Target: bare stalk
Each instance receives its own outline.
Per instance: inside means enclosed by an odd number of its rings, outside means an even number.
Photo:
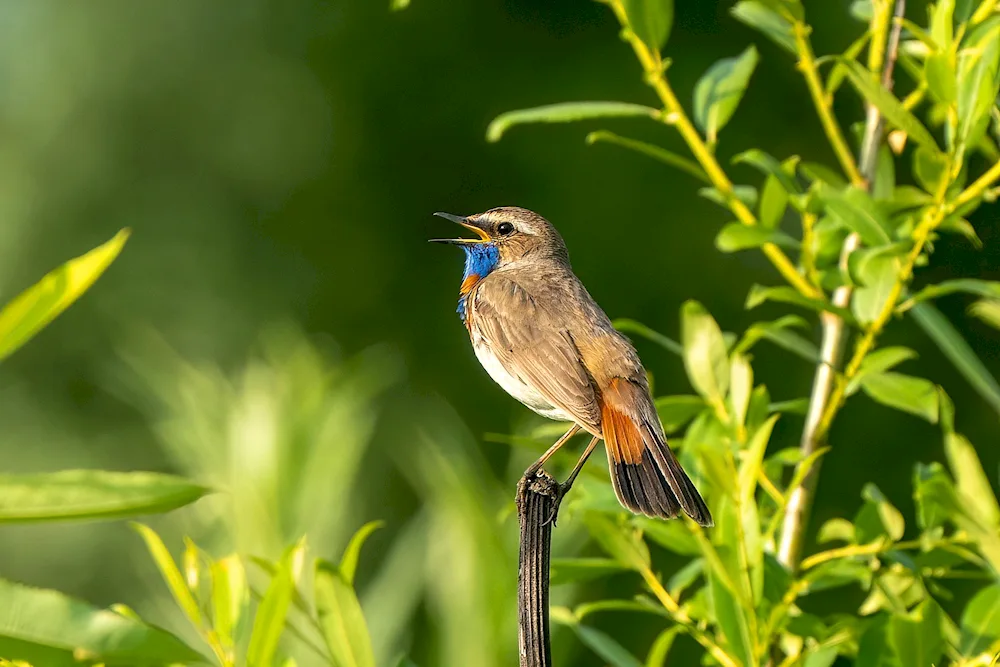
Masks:
[[[803,462],[821,446],[842,398],[842,391],[838,391],[837,370],[840,364],[846,331],[844,320],[833,312],[822,312],[822,330],[821,359],[817,367],[800,445]],[[778,560],[788,568],[795,569],[800,559],[808,512],[812,502],[821,461],[816,460],[801,484],[790,492],[777,553]],[[894,14],[895,18],[887,42],[880,38],[888,21],[877,16],[873,19],[873,32],[869,65],[882,68],[882,85],[891,91],[893,85],[893,71],[898,52],[898,44],[906,0],[896,0]],[[875,176],[878,153],[883,133],[883,120],[875,105],[867,105],[866,126],[858,165],[863,187],[870,188]],[[850,234],[844,243],[840,258],[841,268],[846,270],[849,257],[860,245],[858,234]],[[851,303],[852,287],[845,285],[835,290],[831,300],[836,307],[845,308]],[[821,118],[829,117],[829,101],[823,98],[823,105],[817,104]],[[854,160],[841,159],[853,183],[857,172],[848,168]],[[837,129],[836,123],[832,119],[823,123]],[[799,59],[811,63],[811,50],[808,57]],[[809,46],[802,37],[801,43]]]

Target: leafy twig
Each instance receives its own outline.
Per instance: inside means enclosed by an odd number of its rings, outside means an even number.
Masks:
[[[759,223],[752,211],[736,197],[732,183],[701,136],[688,117],[665,76],[665,64],[658,52],[648,46],[628,28],[628,20],[622,0],[605,0],[623,27],[623,36],[630,44],[644,70],[646,81],[656,93],[664,107],[663,122],[676,128],[715,188],[725,197],[727,204],[740,223],[749,226],[755,226]],[[794,264],[780,248],[771,242],[762,246],[763,252],[787,282],[803,295],[812,298],[821,298],[821,292],[799,273]]]
[[[843,398],[846,382],[837,383],[836,370],[840,362],[846,329],[844,319],[832,312],[825,312],[821,315],[823,328],[820,363],[816,372],[800,446],[805,462],[820,447]],[[868,189],[874,180],[878,149],[881,142],[883,121],[877,107],[868,104],[865,132],[860,161],[860,173],[851,156],[842,156],[845,144],[830,110],[829,100],[821,94],[812,94],[825,128],[847,174],[855,185]],[[807,513],[811,504],[820,462],[816,461],[802,483],[791,492],[786,509],[777,557],[785,566],[794,569],[800,557]],[[905,0],[896,0],[894,13],[896,18],[886,43],[881,37],[887,22],[877,16],[873,18],[869,67],[882,67],[882,85],[891,91]],[[808,81],[816,76],[812,55],[803,24],[796,23],[796,42],[800,52],[800,63]],[[860,245],[860,236],[851,233],[845,241],[841,254],[840,265],[845,270],[850,256]],[[847,284],[836,289],[831,300],[836,307],[845,308],[850,304],[852,288]],[[874,323],[868,332],[871,337],[857,361],[858,366],[873,344],[877,332]],[[890,316],[898,298],[896,293],[885,320]],[[876,321],[879,331],[886,321],[880,318]],[[811,92],[818,86],[818,81],[809,85]]]

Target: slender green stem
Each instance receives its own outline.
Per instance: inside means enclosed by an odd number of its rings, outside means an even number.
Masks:
[[[852,152],[832,112],[832,101],[825,91],[819,75],[815,57],[808,36],[811,28],[802,21],[794,23],[794,34],[797,54],[799,58],[798,67],[802,72],[824,131],[844,172],[848,177],[852,184],[858,187],[865,187],[865,181],[856,163]]]
[[[969,203],[978,197],[982,196],[991,185],[1000,178],[1000,162],[997,162],[970,186],[960,193],[952,203],[948,206],[947,211],[949,214]]]
[[[664,63],[658,52],[650,48],[630,30],[622,0],[606,0],[622,26],[625,39],[630,43],[644,71],[646,81],[656,93],[664,109],[663,122],[675,127],[715,188],[724,196],[731,211],[742,224],[754,227],[758,222],[752,211],[736,197],[733,185],[708,146],[687,115],[668,82],[664,73]],[[802,294],[811,298],[822,298],[821,293],[800,274],[793,263],[779,247],[771,243],[762,245],[763,252],[787,282]]]

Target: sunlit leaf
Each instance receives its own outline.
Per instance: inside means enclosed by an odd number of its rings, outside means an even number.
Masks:
[[[799,158],[792,158],[783,164],[769,154],[759,149],[750,149],[735,156],[731,161],[735,164],[747,164],[756,168],[764,174],[775,178],[788,194],[800,194],[802,190],[794,177],[794,170]]]
[[[822,544],[832,541],[843,541],[849,543],[855,542],[855,526],[849,521],[840,517],[836,517],[827,521],[821,526],[817,536],[817,542]]]
[[[861,387],[869,397],[883,404],[920,417],[932,423],[936,423],[938,419],[939,405],[937,390],[933,383],[925,379],[892,372],[870,374],[861,380]]]
[[[960,292],[967,293],[989,298],[1000,299],[1000,282],[975,279],[953,279],[930,285],[916,293],[911,299],[916,302],[937,298],[946,295]]]
[[[948,462],[956,481],[956,488],[962,504],[973,518],[987,528],[991,527],[1000,528],[1000,506],[993,492],[989,479],[983,469],[974,447],[964,436],[956,433],[945,433],[945,452],[948,458]]]
[[[641,153],[668,165],[685,172],[706,183],[710,183],[709,178],[697,163],[685,157],[655,145],[621,136],[606,130],[599,130],[586,135],[586,143],[590,145],[600,142],[611,143]]]
[[[755,208],[757,201],[757,192],[755,188],[751,186],[737,184],[732,186],[732,197],[741,202],[749,208]],[[730,197],[714,187],[703,187],[698,190],[698,195],[703,197],[717,204],[723,208],[729,209],[730,205]]]
[[[791,21],[759,0],[740,0],[730,11],[734,18],[747,25],[756,29],[771,39],[780,46],[792,53],[796,53],[795,41]]]
[[[984,322],[995,328],[1000,329],[1000,300],[994,299],[981,299],[968,308],[970,313]]]
[[[857,270],[857,278],[862,285],[857,288],[851,304],[854,315],[860,323],[867,325],[875,321],[880,315],[894,288],[898,273],[899,259],[891,255],[884,254],[872,256],[869,260],[859,264]]]
[[[144,472],[125,473],[95,470],[67,470],[54,473],[20,474],[0,474],[0,523],[119,518],[165,512],[192,503],[207,493],[208,489],[175,476]]]
[[[103,662],[116,665],[157,666],[169,663],[189,663],[208,664],[208,660],[172,634],[110,610],[100,610],[56,591],[29,587],[0,579],[0,644],[6,658],[19,658],[28,656],[7,651],[16,644],[29,651],[32,646],[48,647],[52,655],[59,655],[52,648],[83,659],[89,664]]]
[[[828,188],[821,188],[820,196],[829,213],[842,224],[859,235],[866,244],[873,247],[887,244],[892,241],[889,223],[875,201],[864,191],[852,186],[843,192]]]
[[[735,423],[741,426],[745,424],[746,417],[753,387],[753,371],[747,358],[739,353],[733,353],[731,361],[730,386],[730,402]]]
[[[879,83],[866,68],[856,61],[839,60],[844,64],[848,78],[865,100],[877,108],[889,122],[907,133],[915,142],[935,150],[939,150],[933,137],[914,115],[902,105],[902,103]]]
[[[700,554],[701,550],[698,542],[691,534],[681,521],[665,521],[653,519],[641,518],[637,520],[642,527],[645,537],[654,543],[677,554],[691,556]]]
[[[759,247],[769,243],[785,247],[798,247],[798,243],[794,238],[782,232],[772,229],[768,229],[761,226],[749,226],[734,221],[724,226],[715,239],[715,246],[722,252],[727,253]]]
[[[667,42],[673,22],[674,7],[673,0],[623,0],[629,25],[634,33],[646,44],[653,49],[661,49]]]
[[[987,129],[990,111],[998,94],[1000,58],[1000,17],[994,16],[970,31],[959,49],[957,61],[957,123],[955,131],[955,148],[960,157],[965,147],[976,145]]]
[[[916,503],[918,524],[925,530],[929,530],[939,527],[958,510],[956,494],[951,481],[941,464],[935,462],[928,465],[918,463],[914,470],[914,498]]]
[[[235,634],[249,597],[249,591],[244,568],[239,557],[235,554],[212,562],[210,566],[213,627],[225,644],[231,647],[235,642]]]
[[[645,663],[644,667],[666,667],[667,663],[667,656],[673,644],[675,638],[682,628],[678,625],[674,625],[661,632],[651,647]]]
[[[568,102],[506,112],[496,117],[490,124],[487,130],[487,141],[497,142],[508,129],[516,125],[539,123],[556,123],[612,117],[640,117],[657,118],[660,113],[657,109],[630,103],[606,101],[589,101],[585,102]]]
[[[885,372],[906,361],[917,357],[917,353],[908,348],[900,346],[881,348],[867,355],[863,361],[857,373],[850,381],[846,390],[847,396],[855,393],[861,382],[866,375]]]
[[[47,275],[40,281],[20,294],[0,311],[0,361],[24,344],[61,313],[87,290],[117,257],[131,232],[124,228],[111,240],[83,255],[67,262]]]
[[[337,667],[375,667],[375,660],[367,624],[354,589],[344,578],[337,568],[324,561],[317,561],[314,577],[314,584],[317,612],[326,643],[336,661]]]
[[[158,534],[146,525],[133,522],[132,527],[137,531],[144,541],[154,561],[176,602],[191,622],[196,626],[200,626],[202,622],[202,614],[198,603],[187,586],[184,578],[171,555]]]
[[[697,83],[694,92],[694,121],[706,134],[710,143],[714,143],[718,133],[728,123],[735,111],[747,87],[758,60],[757,49],[751,45],[738,57],[723,59],[712,65]]]
[[[700,394],[711,400],[721,403],[728,389],[730,376],[726,346],[717,323],[701,304],[694,301],[686,301],[682,308],[681,315],[685,367],[691,383]]]
[[[751,662],[755,656],[753,650],[754,643],[744,611],[732,593],[719,579],[715,574],[710,573],[708,577],[709,583],[710,599],[715,618],[725,638],[734,657],[738,660],[738,664],[745,665],[756,664],[756,661]]]
[[[627,651],[620,643],[609,635],[601,631],[582,624],[570,613],[558,613],[557,608],[553,608],[551,616],[553,621],[564,624],[573,629],[581,641],[611,667],[643,667],[641,662]]]
[[[959,649],[962,655],[970,657],[975,656],[987,650],[993,642],[1000,638],[1000,584],[994,584],[979,591],[966,606],[961,619],[961,637]]]
[[[301,566],[306,545],[301,541],[286,551],[257,609],[247,651],[247,662],[250,667],[271,667],[280,639],[285,627],[286,618],[294,596],[297,573]]]
[[[384,521],[375,520],[368,523],[363,526],[353,535],[342,556],[339,568],[340,572],[347,584],[353,586],[354,578],[361,549],[365,542],[372,533],[384,526]]]

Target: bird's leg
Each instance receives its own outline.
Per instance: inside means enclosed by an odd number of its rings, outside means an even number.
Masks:
[[[554,504],[551,515],[546,521],[547,524],[550,521],[554,522],[563,498],[567,494],[595,448],[600,439],[600,436],[594,436],[581,456],[574,468],[571,472],[566,481],[558,485],[558,496]]]
[[[523,477],[529,479],[533,477],[540,470],[547,460],[573,436],[580,430],[579,424],[575,424],[562,436],[535,462],[526,470]]]
[[[590,456],[601,438],[598,436],[594,436],[581,456],[576,465],[565,482],[560,485],[561,493],[563,496],[568,492]]]

